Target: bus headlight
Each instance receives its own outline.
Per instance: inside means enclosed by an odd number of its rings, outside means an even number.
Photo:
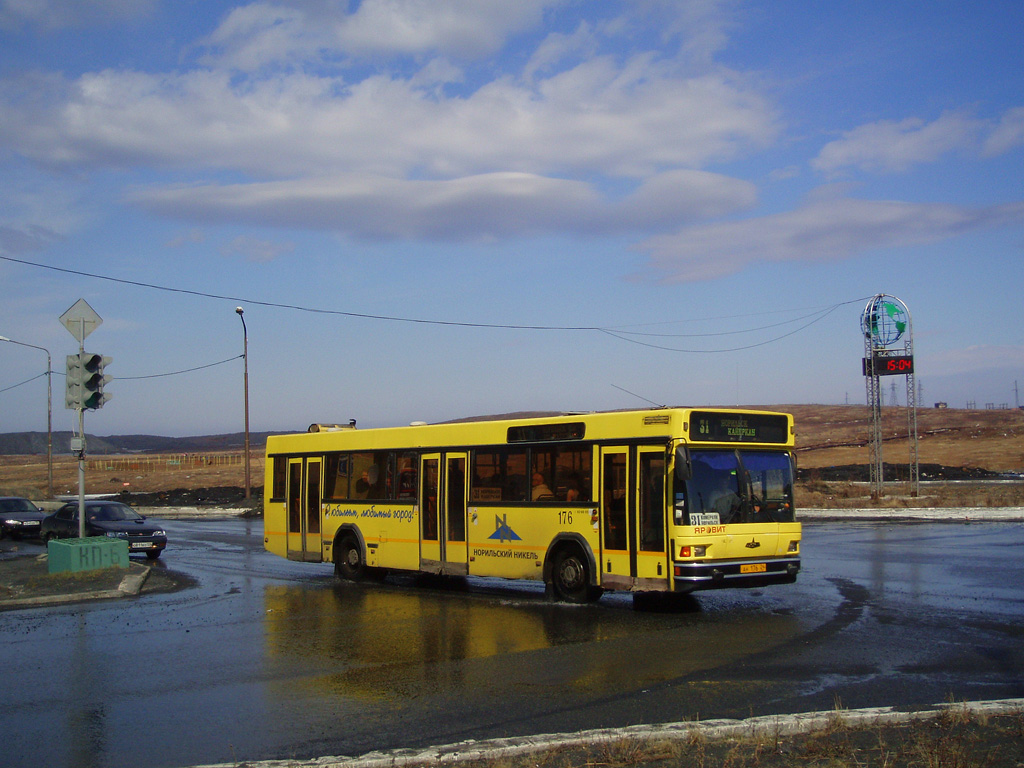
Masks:
[[[790,541],[787,552],[790,553],[797,553],[799,550],[799,541]]]

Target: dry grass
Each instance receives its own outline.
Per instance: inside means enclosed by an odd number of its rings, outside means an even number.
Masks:
[[[1024,472],[1024,411],[1004,410],[920,409],[917,414],[920,463],[982,469],[997,472]],[[864,406],[793,405],[772,407],[795,414],[798,463],[803,470],[844,465],[867,465],[870,461],[869,446],[870,411]],[[109,493],[125,491],[144,493],[193,488],[243,487],[245,469],[240,465],[152,469],[133,471],[88,470],[86,474],[87,493]],[[911,499],[897,487],[881,503],[888,506],[1024,506],[1024,483],[1009,486],[982,485],[929,488],[927,497]],[[826,482],[814,479],[812,470],[809,479],[797,485],[797,506],[834,508],[872,506],[867,484]],[[0,456],[0,492],[40,499],[45,495],[47,472],[45,456]],[[883,410],[884,462],[907,465],[910,456],[906,408],[888,408]],[[57,456],[54,461],[54,485],[56,494],[77,494],[77,461],[69,456]],[[262,486],[264,461],[260,448],[254,450],[250,469],[253,486]]]
[[[89,468],[86,472],[86,493],[116,493],[122,491],[145,493],[188,488],[244,487],[244,466],[240,464],[227,466],[216,465],[184,468],[169,466],[159,469],[108,471]],[[46,456],[0,456],[0,494],[24,496],[37,499],[44,498],[47,482]],[[76,494],[78,489],[78,461],[70,456],[55,456],[53,466],[55,495]],[[262,486],[264,462],[263,453],[254,451],[250,466],[251,480],[254,486]]]
[[[932,717],[898,724],[846,725],[840,712],[821,729],[794,735],[782,735],[776,730],[741,739],[713,739],[694,729],[675,738],[631,738],[582,746],[560,747],[525,755],[459,763],[466,768],[786,768],[863,768],[874,765],[883,768],[1020,768],[1024,763],[1024,712],[980,716],[964,708],[952,708]]]

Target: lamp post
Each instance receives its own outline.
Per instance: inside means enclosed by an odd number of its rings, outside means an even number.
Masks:
[[[250,466],[250,444],[249,421],[249,390],[248,381],[247,330],[244,318],[244,309],[239,306],[235,310],[240,318],[243,328],[243,350],[244,372],[244,447],[245,455],[244,459],[245,477],[244,499],[250,499],[251,493]]]
[[[50,351],[45,348],[35,345],[17,341],[0,335],[0,341],[11,343],[40,350],[47,354],[47,380],[48,390],[47,401],[48,405],[47,412],[47,463],[48,475],[47,488],[48,498],[53,498],[53,475],[52,452],[52,364]]]

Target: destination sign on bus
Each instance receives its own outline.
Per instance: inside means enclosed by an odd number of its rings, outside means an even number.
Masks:
[[[690,414],[689,436],[692,441],[762,443],[786,443],[788,438],[788,418],[784,415],[695,411]]]

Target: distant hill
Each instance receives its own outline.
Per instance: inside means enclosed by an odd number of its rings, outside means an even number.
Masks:
[[[244,432],[217,435],[174,437],[147,435],[126,435],[102,437],[87,434],[87,448],[90,455],[145,453],[198,453],[239,450],[244,449]],[[47,448],[47,434],[43,432],[0,433],[0,455],[45,455]],[[52,448],[54,455],[70,454],[71,431],[53,432],[52,439]],[[250,445],[252,451],[262,451],[271,432],[251,432]]]

